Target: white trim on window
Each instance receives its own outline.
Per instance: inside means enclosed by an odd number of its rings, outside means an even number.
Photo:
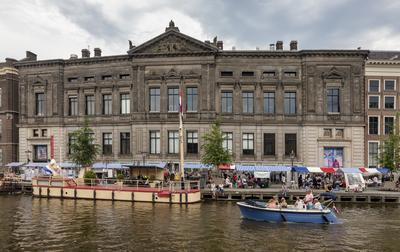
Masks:
[[[396,91],[396,86],[397,82],[396,84],[396,79],[384,79],[384,91]],[[386,90],[386,81],[394,81],[394,90]]]
[[[380,135],[380,116],[378,115],[370,115],[368,116],[368,120],[367,127],[368,135],[372,135],[372,136],[376,135]],[[372,117],[377,117],[378,119],[378,134],[370,134],[369,127],[369,118]]]
[[[378,92],[382,91],[381,90],[380,85],[380,79],[369,79],[368,82],[368,92],[371,92],[370,89],[370,81],[374,80],[378,81]],[[377,91],[372,91],[372,92],[376,92]]]
[[[383,130],[382,135],[387,135],[389,134],[385,134],[385,118],[393,118],[393,127],[395,127],[396,119],[395,121],[395,116],[383,116]]]
[[[368,159],[367,164],[369,168],[370,166],[370,160],[369,153],[370,155],[369,148],[370,150],[369,146],[369,143],[377,143],[378,145],[378,156],[379,158],[380,150],[380,142],[378,141],[368,141],[367,148],[367,161]],[[379,165],[378,163],[377,168]]]
[[[369,101],[370,101],[370,97],[378,97],[378,108],[377,109],[380,109],[381,108],[380,103],[380,96],[378,95],[368,95],[368,105],[368,109],[375,109],[377,108],[370,108],[370,104],[369,106],[370,102]]]
[[[384,99],[383,108],[386,109],[390,110],[395,110],[397,109],[396,102],[396,96],[394,95],[384,95]],[[391,108],[386,108],[385,105],[385,101],[386,97],[394,97],[394,107],[393,109]]]

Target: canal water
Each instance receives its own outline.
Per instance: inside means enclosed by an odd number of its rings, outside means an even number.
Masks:
[[[295,224],[283,223],[279,224],[258,222],[241,219],[239,210],[234,202],[218,202],[212,201],[185,206],[162,204],[99,201],[79,200],[41,199],[28,196],[0,196],[0,251],[166,251],[311,251],[400,251],[400,207],[396,205],[376,205],[356,204],[340,205],[342,224],[338,225]]]

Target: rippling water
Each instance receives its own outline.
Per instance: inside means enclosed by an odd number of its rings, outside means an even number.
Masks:
[[[279,224],[258,222],[241,219],[238,207],[233,202],[208,202],[185,206],[161,204],[100,201],[45,199],[32,198],[28,196],[0,196],[0,251],[147,251],[300,251],[400,251],[400,207],[396,205],[387,206],[367,205],[341,205],[343,224],[337,225],[294,224],[283,223]]]

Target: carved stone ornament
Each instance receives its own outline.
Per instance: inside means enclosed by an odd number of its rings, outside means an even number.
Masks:
[[[47,85],[47,80],[46,80],[40,76],[38,75],[36,75],[33,79],[32,83],[35,85]]]
[[[155,53],[170,53],[187,52],[192,51],[192,50],[188,44],[183,40],[175,36],[170,36],[165,39],[161,41],[151,49]]]
[[[322,75],[322,78],[325,79],[343,79],[344,74],[340,72],[336,67],[332,67],[328,72],[324,72]]]

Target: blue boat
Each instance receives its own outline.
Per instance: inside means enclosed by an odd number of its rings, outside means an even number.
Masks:
[[[321,210],[315,209],[308,210],[304,209],[298,209],[290,205],[286,208],[268,208],[265,206],[265,202],[251,201],[247,201],[245,202],[237,202],[241,212],[242,217],[247,219],[259,221],[276,222],[284,222],[305,223],[328,224],[337,224],[341,223],[337,217],[331,209],[325,207],[325,208]]]

